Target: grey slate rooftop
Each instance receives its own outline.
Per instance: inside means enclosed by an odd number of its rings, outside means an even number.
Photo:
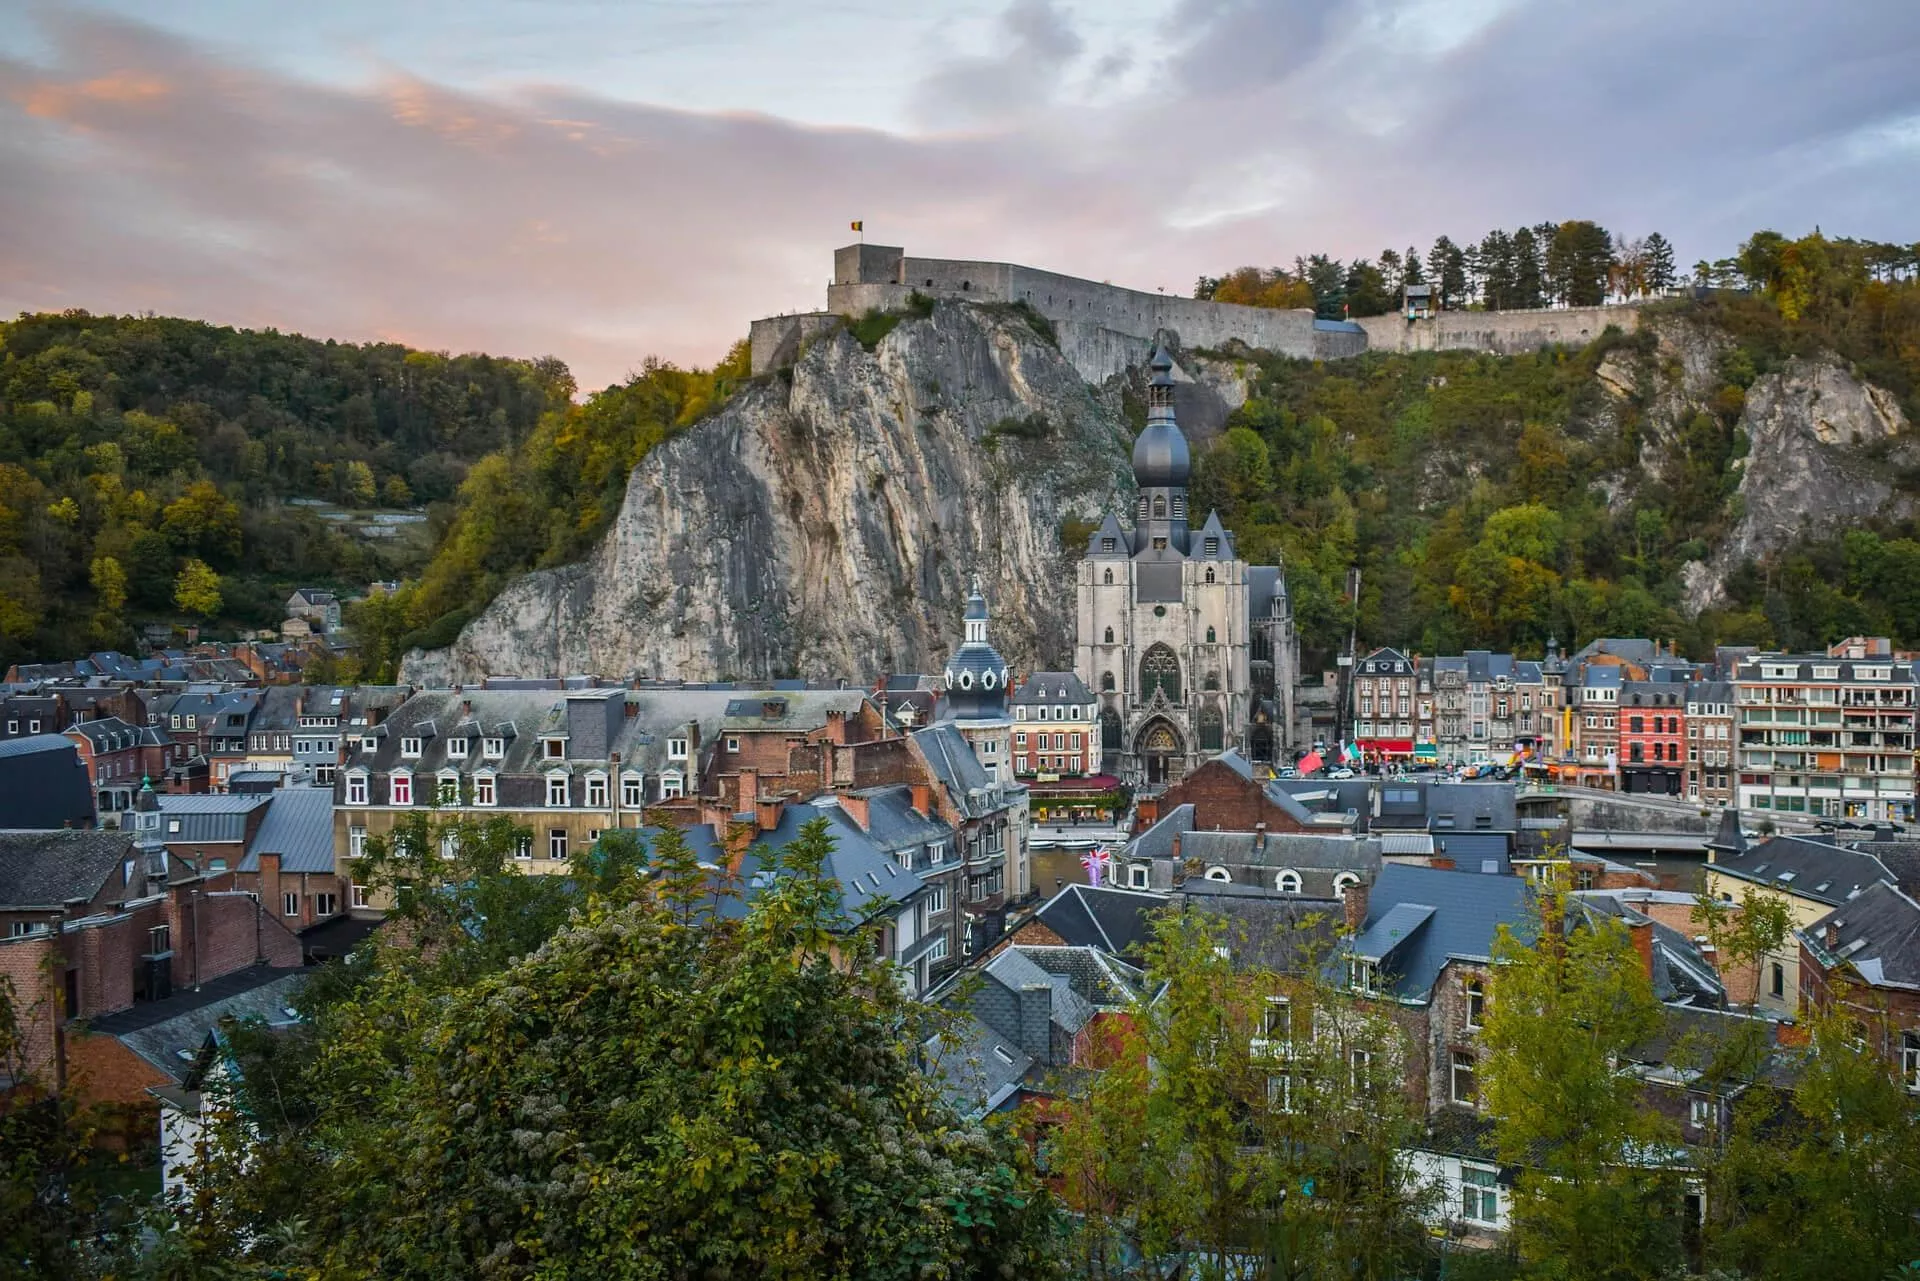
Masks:
[[[57,830],[53,831],[0,831],[0,907],[53,907],[94,898],[109,881],[123,882],[126,862],[137,858],[130,832]]]
[[[1389,863],[1383,867],[1369,894],[1367,913],[1361,932],[1347,946],[1352,953],[1378,961],[1381,989],[1403,1000],[1423,1003],[1431,998],[1434,983],[1449,958],[1488,962],[1498,927],[1505,923],[1524,939],[1532,933],[1529,886],[1521,878]]]
[[[1712,867],[1737,878],[1832,906],[1842,905],[1878,882],[1894,882],[1894,874],[1875,855],[1834,844],[1830,839],[1777,835],[1736,852],[1717,849]]]
[[[1830,969],[1842,964],[1852,967],[1864,981],[1874,986],[1920,992],[1920,902],[1896,886],[1883,883],[1866,888],[1857,898],[1828,914],[1801,932],[1802,938],[1824,966]]]

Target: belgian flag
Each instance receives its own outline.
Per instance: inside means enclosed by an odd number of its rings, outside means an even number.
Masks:
[[[862,232],[864,228],[863,221],[859,220],[851,221],[850,227],[854,232]]]

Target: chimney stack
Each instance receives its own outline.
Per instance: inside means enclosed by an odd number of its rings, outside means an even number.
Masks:
[[[1830,919],[1825,925],[1824,934],[1826,948],[1830,951],[1837,951],[1840,945],[1840,933],[1838,924]]]
[[[1651,920],[1641,920],[1630,925],[1630,931],[1635,950],[1639,955],[1643,971],[1650,980],[1653,976],[1654,961],[1653,924]]]
[[[866,795],[850,793],[842,793],[837,796],[840,806],[862,831],[869,831],[871,826],[870,819],[870,798]]]
[[[911,785],[912,807],[926,817],[933,817],[931,788],[928,784],[916,782]]]
[[[1346,928],[1350,933],[1359,934],[1364,927],[1369,903],[1370,887],[1368,883],[1361,881],[1348,886],[1342,891]]]
[[[759,794],[759,774],[757,769],[747,768],[739,771],[737,786],[736,813],[751,813],[756,811]]]
[[[774,831],[779,825],[785,805],[784,800],[777,796],[762,796],[757,799],[755,809],[755,824],[759,831],[764,832]]]

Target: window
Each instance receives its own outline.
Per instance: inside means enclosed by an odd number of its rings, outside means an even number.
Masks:
[[[608,781],[604,776],[590,775],[586,781],[586,805],[591,808],[602,808],[607,806],[609,792]]]
[[[930,921],[934,917],[944,913],[947,909],[946,897],[944,887],[933,886],[924,901],[923,918]]]
[[[1206,631],[1206,642],[1210,644],[1216,643],[1216,629],[1210,625]]]
[[[1229,869],[1216,865],[1206,868],[1205,877],[1208,881],[1222,882],[1231,882],[1232,878]]]
[[[223,858],[212,858],[208,860],[207,871],[210,873],[226,872],[227,868],[227,860]]]
[[[1151,700],[1157,692],[1163,693],[1168,701],[1177,703],[1182,695],[1178,660],[1171,648],[1163,643],[1148,648],[1141,661],[1141,698]]]
[[[661,791],[662,799],[674,799],[682,796],[683,786],[683,778],[678,772],[669,772],[661,776]]]
[[[355,883],[350,885],[350,905],[356,909],[364,909],[369,907],[367,888],[363,885]]]
[[[313,895],[315,917],[333,916],[338,910],[337,895],[325,892],[320,892]]]
[[[1475,1056],[1468,1051],[1452,1051],[1451,1062],[1451,1099],[1455,1103],[1474,1107],[1478,1107],[1477,1092],[1476,1065]]]
[[[486,758],[492,760],[498,760],[504,758],[505,748],[505,737],[492,736],[484,739],[483,746],[483,753]]]
[[[522,834],[515,838],[514,857],[521,860],[530,860],[532,856],[532,847],[533,839],[530,834]]]
[[[547,776],[546,797],[546,806],[551,807],[566,807],[569,803],[569,780],[567,776],[556,774]]]
[[[1372,1065],[1373,1057],[1371,1051],[1357,1049],[1350,1051],[1349,1062],[1349,1084],[1351,1092],[1357,1095],[1370,1095],[1373,1091]]]
[[[178,834],[181,830],[182,823],[180,819],[176,818],[169,818],[167,825],[167,830],[169,834]],[[362,785],[362,790],[364,793],[364,778],[359,780]],[[360,803],[364,803],[364,797]],[[351,783],[349,789],[351,792]]]
[[[390,777],[390,804],[397,806],[407,806],[412,804],[412,778],[410,774],[397,772]]]
[[[297,917],[300,913],[299,895],[295,892],[283,893],[283,914],[288,917]]]
[[[1468,978],[1464,985],[1466,1001],[1466,1027],[1471,1030],[1479,1029],[1484,1023],[1486,996],[1483,980],[1476,978]]]
[[[366,837],[366,826],[357,824],[349,826],[349,856],[354,858],[363,857]]]
[[[451,860],[458,855],[460,847],[458,834],[453,831],[448,831],[442,834],[440,841],[440,854],[443,859]]]
[[[495,776],[491,774],[475,775],[473,796],[475,806],[493,806],[497,804]]]
[[[1350,872],[1343,872],[1336,875],[1333,882],[1334,893],[1336,897],[1341,897],[1347,889],[1360,884],[1360,879],[1358,875]]]
[[[469,740],[464,737],[449,739],[447,753],[449,759],[467,759],[469,752]]]
[[[1772,962],[1770,970],[1770,995],[1775,998],[1784,998],[1785,989],[1783,964],[1776,962]]]
[[[346,781],[345,791],[346,805],[361,806],[368,804],[368,780],[365,774],[350,774]],[[178,820],[169,820],[169,830],[178,832]]]
[[[1280,893],[1299,894],[1302,890],[1302,879],[1299,873],[1291,869],[1283,869],[1276,876],[1276,888]]]
[[[1269,1107],[1283,1113],[1292,1113],[1294,1109],[1292,1095],[1292,1075],[1285,1073],[1268,1076],[1267,1081],[1267,1092]]]
[[[1102,672],[1100,687],[1103,692],[1112,692],[1115,688],[1115,678],[1111,671]]]
[[[1688,1098],[1689,1111],[1688,1116],[1688,1125],[1696,1129],[1707,1129],[1712,1127],[1714,1119],[1713,1101],[1708,1097],[1693,1095]]]
[[[1136,863],[1129,865],[1128,869],[1129,887],[1137,889],[1149,889],[1151,882],[1151,865],[1146,863]]]
[[[548,857],[553,860],[560,861],[566,860],[568,856],[568,831],[563,828],[554,828],[549,830],[549,838]]]
[[[402,737],[401,754],[406,759],[417,759],[422,753],[423,740],[419,737]]]
[[[457,804],[459,800],[460,786],[459,775],[452,771],[443,771],[438,777],[438,783],[436,795],[438,804],[445,805]]]
[[[1358,992],[1371,995],[1375,990],[1375,963],[1371,960],[1359,957],[1350,957],[1348,961],[1348,977],[1349,987]]]
[[[1495,1170],[1463,1163],[1461,1169],[1462,1202],[1461,1207],[1462,1218],[1475,1223],[1494,1224],[1499,1223],[1499,1196],[1497,1174]]]
[[[738,737],[729,737],[725,739],[725,751],[729,753],[738,753],[740,750],[740,741]]]
[[[943,935],[935,940],[926,953],[926,960],[930,963],[942,961],[949,955],[947,938]]]
[[[1911,1092],[1920,1093],[1920,1032],[1910,1032],[1902,1033],[1901,1066],[1901,1076],[1906,1089]]]
[[[1112,627],[1107,627],[1104,631],[1104,643],[1110,644],[1114,643],[1114,631]]]

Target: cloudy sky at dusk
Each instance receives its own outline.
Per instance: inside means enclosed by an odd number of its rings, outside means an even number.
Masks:
[[[1323,251],[1343,257],[1553,218],[1590,217],[1626,234],[1665,231],[1684,261],[1726,254],[1755,227],[1920,240],[1920,4],[1897,0],[1051,0],[966,4],[951,0],[280,0],[0,0],[0,313],[63,307],[167,313],[330,336],[566,358],[587,388],[619,378],[645,355],[710,362],[760,314],[821,306],[831,250],[862,217],[869,238],[928,255],[1009,259],[1148,289],[1187,292],[1198,273]]]

